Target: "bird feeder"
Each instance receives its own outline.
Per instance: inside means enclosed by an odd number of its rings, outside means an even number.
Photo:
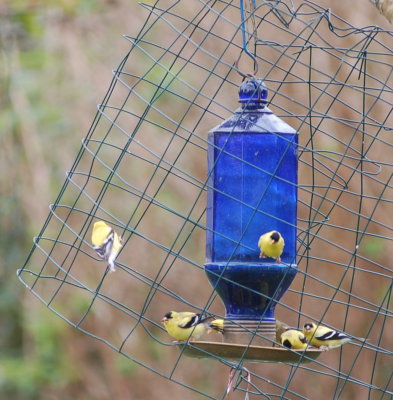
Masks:
[[[228,343],[247,344],[271,346],[276,334],[274,311],[277,303],[286,291],[296,275],[297,185],[298,162],[297,157],[298,132],[278,117],[266,106],[268,91],[262,80],[253,78],[244,82],[239,89],[239,100],[241,107],[232,115],[209,133],[208,144],[208,182],[206,258],[205,271],[211,284],[224,303],[226,311],[224,342]],[[285,240],[285,247],[280,262],[269,258],[259,259],[258,239],[261,235],[272,230],[279,231]]]

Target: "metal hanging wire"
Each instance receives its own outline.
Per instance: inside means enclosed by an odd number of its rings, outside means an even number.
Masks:
[[[255,14],[257,6],[256,4],[256,0],[250,0],[250,16],[246,17],[245,0],[240,0],[240,28],[242,36],[242,49],[240,52],[239,56],[236,60],[234,65],[237,71],[243,78],[243,80],[248,77],[251,77],[256,75],[258,71],[258,63],[255,54],[256,48],[256,44],[257,30],[254,12]],[[243,53],[247,55],[251,58],[254,67],[253,74],[245,74],[239,70],[239,62]],[[250,35],[248,35],[247,23],[250,18],[252,26],[252,31]],[[248,48],[249,44],[252,39],[254,40],[254,52],[251,52]]]

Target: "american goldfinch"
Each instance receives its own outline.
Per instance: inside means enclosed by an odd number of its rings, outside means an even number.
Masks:
[[[280,263],[282,258],[280,257],[283,252],[284,247],[285,243],[283,238],[278,231],[272,231],[261,235],[258,242],[258,246],[260,249],[260,254],[259,258],[263,258],[267,257],[276,258],[276,261]]]
[[[333,348],[339,347],[344,344],[350,342],[353,338],[344,333],[337,331],[327,327],[310,322],[309,322],[304,325],[303,332],[310,344],[315,347],[319,348],[322,350],[327,350]],[[363,338],[358,340],[364,340]]]
[[[224,321],[222,320],[214,320],[209,323],[208,320],[214,317],[203,317],[202,314],[198,314],[191,312],[179,312],[171,311],[166,313],[161,321],[164,324],[165,328],[170,335],[178,341],[185,341],[189,339],[197,339],[207,332],[211,330],[219,332],[222,332]]]
[[[305,336],[301,331],[293,329],[290,329],[281,334],[281,341],[282,345],[293,350],[305,349],[307,346],[307,340]]]
[[[111,272],[115,271],[114,263],[122,244],[121,245],[122,240],[114,230],[108,225],[103,221],[96,221],[93,227],[91,240],[94,249],[99,257],[104,260],[108,262],[109,271]]]

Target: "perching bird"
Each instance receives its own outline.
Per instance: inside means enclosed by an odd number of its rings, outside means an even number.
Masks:
[[[210,322],[207,321],[214,317],[203,317],[202,314],[198,314],[191,312],[179,312],[171,311],[166,313],[161,321],[170,335],[178,341],[185,341],[189,339],[197,339],[207,332],[212,331],[222,332],[223,330],[224,321],[216,319]]]
[[[114,263],[122,244],[121,245],[122,240],[114,230],[108,225],[103,221],[96,221],[93,227],[91,240],[95,251],[100,258],[108,262],[109,271],[111,272],[115,271]]]
[[[276,258],[276,261],[280,263],[282,258],[280,257],[283,252],[284,247],[285,243],[283,238],[278,231],[272,231],[261,235],[258,242],[258,246],[260,249],[260,254],[259,258],[263,258],[267,257]]]
[[[281,341],[282,345],[293,350],[305,349],[307,346],[307,340],[305,336],[301,331],[293,329],[290,329],[286,331],[281,335]]]
[[[350,342],[353,338],[342,332],[337,331],[333,329],[323,326],[322,325],[318,326],[315,323],[309,322],[304,325],[303,332],[310,344],[315,347],[325,350],[333,348],[339,347],[344,344]],[[358,340],[364,340],[363,338]]]

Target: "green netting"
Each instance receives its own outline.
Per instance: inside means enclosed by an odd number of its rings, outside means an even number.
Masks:
[[[393,54],[391,49],[392,33],[375,26],[356,27],[312,1],[248,1],[158,1],[153,5],[141,3],[150,13],[137,37],[124,36],[131,48],[113,72],[113,80],[74,162],[24,265],[18,272],[19,280],[50,309],[77,329],[99,340],[136,363],[207,398],[222,399],[226,393],[226,381],[208,386],[202,377],[234,366],[239,372],[235,387],[243,398],[248,388],[255,398],[308,399],[323,398],[389,399],[393,395],[391,345],[392,312],[391,308],[392,272],[389,258],[392,240],[392,77]],[[185,345],[178,350],[159,322],[168,310],[187,310],[223,316],[224,309],[204,274],[206,221],[207,161],[207,133],[237,109],[237,91],[243,77],[254,72],[269,88],[269,107],[299,132],[298,276],[276,308],[276,317],[293,326],[312,320],[367,339],[366,343],[356,341],[320,355],[317,360],[306,364],[247,364],[252,383],[248,387],[243,358],[233,363],[219,358],[200,360],[184,356]],[[97,220],[104,220],[122,236],[124,243],[116,262],[116,272],[108,275],[105,263],[98,258],[91,244],[92,225]]]

